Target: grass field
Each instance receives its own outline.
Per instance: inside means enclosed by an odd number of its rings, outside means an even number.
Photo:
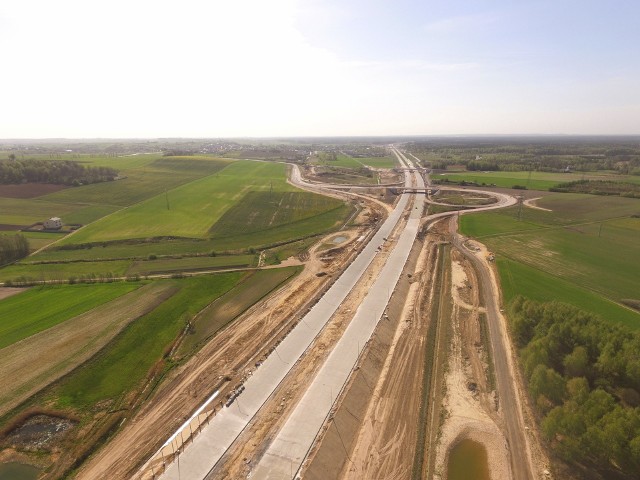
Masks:
[[[78,277],[92,275],[100,276],[104,277],[113,276],[117,277],[124,276],[133,262],[129,260],[117,260],[115,261],[93,262],[82,262],[51,264],[16,264],[8,266],[0,270],[0,281],[15,280],[21,277],[26,277],[35,280],[66,280],[72,277]]]
[[[30,199],[0,198],[0,224],[8,224],[26,226],[30,225],[36,222],[43,221],[53,216],[58,216],[63,217],[72,212],[81,208],[83,206],[62,203],[51,201],[45,201],[38,199]]]
[[[160,281],[170,283],[177,291],[174,295],[152,311],[132,323],[123,331],[104,349],[81,368],[66,377],[50,395],[55,399],[59,407],[69,407],[81,410],[89,409],[98,402],[121,400],[125,394],[141,384],[153,368],[162,358],[164,352],[184,328],[187,317],[191,318],[211,302],[233,288],[244,274],[235,272],[215,275]]]
[[[287,192],[296,190],[285,182],[285,165],[280,164],[240,161],[231,164],[217,174],[206,177],[169,191],[167,195],[162,194],[100,220],[62,241],[60,244],[97,242],[126,239],[162,236],[205,238],[211,228],[224,214],[227,210],[243,199],[248,192],[261,191]],[[300,232],[301,237],[311,232]],[[263,221],[259,217],[254,221]]]
[[[499,257],[496,262],[499,269],[502,289],[505,301],[508,302],[517,295],[523,295],[531,299],[542,302],[554,300],[570,304],[587,311],[594,313],[611,322],[624,324],[635,329],[640,328],[640,314],[618,304],[593,291],[581,287],[573,283],[531,266],[506,258]]]
[[[106,182],[63,190],[40,198],[40,199],[59,203],[78,204],[107,205],[123,207],[129,206],[199,178],[219,171],[229,164],[229,160],[222,160],[211,157],[161,157],[136,168],[120,172],[125,178],[112,182]],[[122,161],[134,161],[129,156]]]
[[[140,284],[135,284],[118,282],[109,284],[89,285],[47,286],[32,288],[24,292],[0,301],[0,349],[34,334],[47,329],[138,288]]]
[[[127,275],[147,275],[185,271],[191,271],[228,268],[237,268],[254,266],[257,259],[257,255],[237,255],[233,256],[200,257],[172,258],[165,258],[154,260],[134,262],[127,271]]]
[[[87,248],[72,250],[63,250],[49,249],[25,260],[28,261],[58,261],[120,259],[138,258],[144,259],[151,255],[161,256],[165,255],[210,253],[216,247],[213,242],[206,240],[176,239],[132,244],[122,243],[105,244]]]
[[[0,232],[0,235],[6,234],[10,235],[14,235],[18,233],[22,234],[28,240],[30,249],[32,252],[49,244],[61,238],[60,234],[53,233],[27,232]]]
[[[332,198],[305,192],[264,192],[250,191],[224,214],[211,228],[210,233],[212,238],[219,238],[237,236],[239,232],[246,234],[277,228],[285,225],[303,221],[343,207],[344,202]]]
[[[398,165],[394,157],[388,157],[376,157],[356,158],[357,161],[374,168],[385,168],[389,169],[393,168]]]
[[[597,313],[607,318],[629,324],[635,322],[640,328],[640,315],[614,303],[626,298],[639,297],[637,266],[640,262],[640,219],[630,216],[640,214],[640,201],[633,199],[566,194],[553,194],[538,200],[538,205],[553,210],[549,212],[526,208],[522,208],[521,221],[517,220],[518,208],[514,207],[496,212],[465,215],[461,219],[461,230],[464,234],[477,238],[496,253],[506,299],[518,293],[540,300],[558,299]]]
[[[113,300],[5,347],[0,358],[0,417],[7,411],[81,365],[103,348],[129,323],[144,315],[169,298],[175,292],[170,284],[155,282],[123,295]]]

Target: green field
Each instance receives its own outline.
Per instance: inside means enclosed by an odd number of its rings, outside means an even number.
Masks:
[[[132,262],[129,260],[117,260],[115,261],[93,262],[80,262],[49,264],[16,264],[0,269],[0,281],[15,280],[25,277],[29,279],[38,281],[45,280],[59,281],[63,280],[67,280],[71,277],[78,277],[94,275],[100,277],[119,277],[125,275]]]
[[[215,299],[232,289],[242,277],[243,273],[230,273],[163,281],[172,283],[179,291],[151,312],[132,323],[95,357],[80,368],[64,378],[49,396],[54,398],[59,407],[69,407],[81,410],[86,410],[99,402],[108,401],[118,402],[123,399],[126,393],[139,386],[162,358],[164,352],[184,328],[187,317],[191,318]]]
[[[24,292],[0,301],[0,349],[83,313],[138,288],[140,284],[118,283],[91,285],[49,286],[32,288]]]
[[[301,224],[306,220],[340,208],[344,206],[343,202],[335,199],[306,192],[264,192],[250,191],[226,212],[210,229],[211,238],[237,237],[239,232],[247,234],[274,229],[290,224],[296,223]]]
[[[129,206],[204,176],[212,174],[222,169],[229,164],[229,160],[222,160],[211,157],[159,157],[148,163],[120,173],[126,178],[112,182],[106,182],[68,189],[53,193],[40,198],[47,201],[74,204],[109,205],[121,207]],[[125,157],[124,161],[134,161],[129,159],[133,157]]]
[[[477,238],[496,254],[506,300],[520,293],[540,301],[560,300],[597,313],[608,319],[630,324],[640,327],[640,314],[618,305],[621,300],[639,298],[637,266],[640,262],[640,218],[630,217],[640,213],[640,201],[633,199],[567,194],[553,194],[538,200],[538,205],[553,210],[549,212],[523,207],[521,214],[522,221],[518,221],[518,206],[496,212],[465,215],[461,219],[461,231],[466,235]]]
[[[6,224],[26,226],[43,221],[53,216],[65,216],[70,213],[81,208],[81,206],[37,199],[27,199],[5,198],[3,196],[0,200],[0,224]]]
[[[257,259],[257,255],[237,255],[231,256],[171,258],[163,258],[154,260],[140,261],[134,262],[127,271],[127,275],[150,275],[163,273],[180,272],[185,271],[212,270],[226,268],[240,268],[254,266]]]
[[[395,157],[386,157],[375,157],[357,158],[356,160],[361,163],[374,168],[385,168],[389,169],[393,168],[397,166],[397,162]]]
[[[640,314],[610,300],[598,293],[557,277],[552,274],[528,265],[503,257],[499,257],[496,262],[500,273],[501,285],[505,302],[509,302],[518,295],[522,295],[533,300],[542,302],[557,301],[573,305],[581,309],[594,313],[611,322],[624,324],[635,329],[640,329]]]
[[[230,208],[242,200],[248,192],[263,191],[283,192],[296,190],[285,182],[285,165],[280,164],[240,161],[231,164],[217,174],[205,177],[152,198],[100,220],[62,241],[61,244],[99,242],[126,239],[166,236],[194,238],[205,238],[212,227],[224,214]],[[313,232],[301,231],[300,237]],[[262,222],[262,218],[250,219]]]

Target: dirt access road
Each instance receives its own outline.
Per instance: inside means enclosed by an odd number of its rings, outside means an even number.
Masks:
[[[483,301],[486,311],[487,322],[492,351],[499,406],[503,423],[503,428],[509,449],[511,469],[514,480],[532,480],[540,476],[535,474],[529,438],[526,433],[523,407],[523,403],[520,398],[522,391],[518,384],[516,368],[514,364],[512,348],[507,329],[506,320],[501,313],[499,287],[496,279],[481,251],[479,256],[465,247],[463,237],[457,233],[457,219],[454,215],[450,221],[450,232],[454,245],[472,264],[479,277]]]

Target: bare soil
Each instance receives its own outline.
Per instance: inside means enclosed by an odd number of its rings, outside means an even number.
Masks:
[[[69,186],[63,185],[41,183],[23,183],[25,184],[13,185],[14,184],[8,185],[0,184],[0,197],[24,199],[35,198],[69,188]]]
[[[476,441],[484,446],[487,452],[491,478],[511,478],[506,442],[499,427],[495,392],[490,384],[486,349],[481,337],[479,292],[477,278],[469,262],[459,253],[454,251],[452,255],[451,296],[453,303],[452,330],[448,367],[445,383],[446,393],[443,405],[446,414],[436,452],[434,478],[446,478],[447,459],[450,449],[463,439],[468,438]]]
[[[24,288],[6,287],[0,287],[0,300],[4,299],[17,294],[23,292],[27,291],[29,289]]]

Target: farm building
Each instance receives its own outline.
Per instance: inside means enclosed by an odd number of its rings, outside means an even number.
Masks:
[[[62,223],[61,219],[58,217],[52,217],[44,222],[43,227],[44,225],[44,229],[51,230],[57,230],[61,228],[63,224]]]

